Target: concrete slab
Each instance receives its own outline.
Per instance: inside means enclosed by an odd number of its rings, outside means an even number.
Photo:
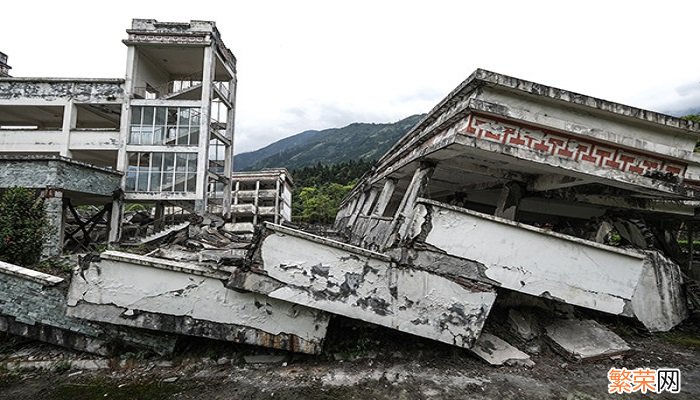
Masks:
[[[277,281],[278,285],[247,279],[229,282],[241,289],[262,291],[270,297],[361,320],[462,347],[469,348],[479,335],[497,294],[490,286],[464,280],[452,280],[429,272],[396,266],[387,256],[299,231],[267,223],[268,231],[261,244],[257,268],[271,280]]]
[[[530,356],[514,347],[502,339],[490,333],[482,333],[473,346],[470,351],[491,365],[498,366],[504,365],[530,367],[534,366],[534,362],[530,358]]]
[[[555,350],[567,358],[576,361],[581,361],[592,360],[624,354],[631,349],[625,341],[613,332],[595,321],[591,320],[559,320],[545,327],[545,334]]]
[[[292,351],[315,354],[321,351],[329,317],[320,311],[253,293],[244,293],[226,288],[224,283],[231,274],[200,265],[182,263],[125,253],[109,251],[101,254],[100,258],[85,262],[74,271],[68,297],[68,315],[89,320],[242,343]]]
[[[657,252],[621,249],[554,232],[431,200],[421,199],[414,210],[412,217],[412,230],[407,241],[414,248],[402,249],[404,263],[429,271],[476,280],[523,293],[555,300],[612,314],[635,317],[651,331],[667,331],[686,318],[687,312],[681,285],[680,267]]]
[[[112,355],[115,348],[126,347],[149,350],[163,355],[172,353],[175,345],[175,336],[163,333],[158,334],[133,328],[87,321],[67,315],[66,286],[62,278],[6,263],[0,263],[0,331],[19,336],[78,350],[106,356]]]

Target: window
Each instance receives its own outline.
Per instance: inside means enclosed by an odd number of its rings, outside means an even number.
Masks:
[[[199,139],[200,109],[190,107],[165,107],[143,106],[133,106],[132,111],[129,139],[129,144],[140,145],[198,145]]]
[[[126,191],[133,192],[196,192],[197,153],[188,153],[140,152],[138,153],[129,153],[129,163],[126,180]]]

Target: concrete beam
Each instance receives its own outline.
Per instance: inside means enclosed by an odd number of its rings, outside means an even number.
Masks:
[[[479,335],[497,294],[490,286],[464,280],[451,280],[433,273],[412,268],[399,267],[385,255],[280,226],[267,223],[268,232],[260,247],[257,267],[266,278],[279,282],[279,286],[267,284],[251,284],[238,289],[258,290],[273,298],[292,302],[347,317],[361,320],[469,349]]]
[[[638,318],[650,331],[667,331],[685,319],[687,312],[681,288],[682,279],[679,266],[656,252],[640,252],[602,245],[597,243],[429,200],[420,199],[414,213],[410,232],[405,243],[417,242],[412,250],[404,250],[404,262],[415,267],[437,272],[445,275],[477,280],[531,295],[547,298],[608,313]]]

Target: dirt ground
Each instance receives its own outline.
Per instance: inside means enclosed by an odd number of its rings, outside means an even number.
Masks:
[[[98,360],[107,368],[98,369],[80,364],[95,357],[34,342],[23,342],[5,336],[0,345],[0,389],[0,399],[208,399],[498,399],[597,399],[623,397],[606,393],[608,368],[669,367],[681,369],[681,394],[651,394],[646,397],[664,399],[700,399],[700,324],[696,321],[689,322],[669,333],[649,335],[613,320],[603,322],[627,341],[634,350],[621,359],[605,359],[583,363],[573,362],[556,353],[542,340],[527,347],[536,364],[533,368],[489,366],[465,350],[390,330],[341,319],[330,327],[325,353],[319,356],[304,356],[277,352],[272,363],[260,364],[245,363],[244,356],[260,353],[263,349],[195,339],[179,345],[176,355],[170,360],[132,352],[110,360]],[[49,360],[44,369],[31,369],[42,360]],[[644,398],[639,392],[629,397]]]

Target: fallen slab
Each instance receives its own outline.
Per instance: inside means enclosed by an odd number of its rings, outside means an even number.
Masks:
[[[515,309],[512,308],[508,310],[507,322],[511,332],[521,340],[528,341],[535,339],[539,333],[534,318],[531,314],[525,314]]]
[[[68,315],[89,320],[235,342],[305,353],[316,354],[321,351],[329,318],[325,313],[298,305],[269,298],[260,294],[239,292],[225,287],[224,282],[228,280],[230,274],[209,267],[113,251],[107,251],[96,257],[85,261],[74,271],[68,298]]]
[[[156,334],[131,328],[85,321],[66,315],[67,304],[66,300],[67,284],[62,278],[0,261],[0,331],[77,350],[108,356],[117,348],[126,346],[153,351],[159,354],[164,355],[172,353],[175,345],[175,336],[165,334]]]
[[[685,319],[687,314],[682,288],[682,279],[679,266],[659,253],[650,251],[636,251],[608,246],[574,237],[549,231],[497,217],[420,198],[414,210],[410,224],[412,230],[402,244],[402,262],[415,267],[447,275],[475,280],[527,294],[555,300],[608,313],[638,318],[650,331],[667,331]]]
[[[595,321],[591,320],[558,320],[545,327],[545,334],[554,349],[565,357],[574,361],[581,361],[594,360],[622,354],[631,350],[626,342],[616,334]]]
[[[491,286],[465,280],[449,279],[430,272],[396,266],[388,256],[285,227],[267,223],[267,230],[254,263],[258,271],[247,275],[259,275],[257,279],[252,276],[234,276],[228,284],[239,289],[258,291],[270,297],[357,319],[462,347],[469,348],[480,334],[497,294]]]
[[[504,365],[530,367],[535,366],[529,355],[521,351],[495,335],[488,333],[483,333],[476,341],[470,351],[491,365],[498,366]]]

